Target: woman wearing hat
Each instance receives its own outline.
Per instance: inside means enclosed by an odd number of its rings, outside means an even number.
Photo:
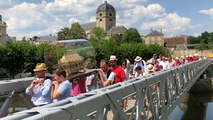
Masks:
[[[46,65],[43,63],[38,63],[35,68],[34,71],[36,73],[37,77],[37,79],[32,81],[31,85],[27,87],[26,92],[25,90],[26,94],[33,96],[32,97],[31,99],[33,103],[35,106],[40,106],[51,103],[52,102],[51,95],[51,81],[50,79],[46,79],[45,77],[45,73],[47,69]]]

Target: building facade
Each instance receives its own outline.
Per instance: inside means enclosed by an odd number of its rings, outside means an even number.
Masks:
[[[163,35],[162,30],[159,32],[155,30],[150,29],[152,30],[150,32],[145,38],[145,44],[158,44],[164,46],[164,33]]]
[[[8,37],[7,35],[6,28],[7,28],[6,21],[5,23],[2,19],[2,17],[0,14],[0,41],[1,43],[5,43],[6,42]]]
[[[176,48],[178,45],[183,44],[187,45],[187,36],[182,36],[184,35],[180,36],[179,36],[167,38],[164,39],[166,46],[170,48]]]

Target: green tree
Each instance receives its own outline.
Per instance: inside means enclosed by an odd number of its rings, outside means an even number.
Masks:
[[[43,43],[38,46],[39,52],[38,56],[39,55],[42,55],[42,53],[44,58],[43,59],[46,64],[48,68],[48,72],[52,73],[54,69],[53,66],[57,64],[58,64],[58,62],[63,55],[64,55],[66,48],[58,46],[50,45],[47,44],[47,43]]]
[[[57,39],[60,40],[66,40],[71,38],[70,36],[69,38],[69,33],[70,29],[68,27],[64,27],[66,28],[63,28],[57,33],[58,37]]]
[[[202,38],[202,42],[205,42],[203,43],[208,44],[209,40],[210,41],[209,37],[209,33],[205,31],[203,34],[202,32],[200,37]]]
[[[90,41],[93,43],[103,43],[103,42],[105,39],[107,34],[105,30],[103,28],[99,27],[95,27],[91,30],[91,34]]]
[[[136,28],[130,28],[125,32],[124,33],[122,43],[138,43],[142,42],[141,36],[140,35]]]
[[[6,56],[5,57],[6,50],[5,46],[4,46],[0,44],[0,59],[1,57],[0,62],[0,78],[4,78],[7,77],[7,72],[4,66],[4,63]]]
[[[200,39],[198,39],[198,38],[193,36],[189,36],[187,39],[188,44],[197,44],[201,43]]]
[[[82,39],[86,38],[86,34],[84,30],[82,28],[78,22],[76,22],[72,24],[71,27],[70,32],[69,30],[69,35],[70,39]]]
[[[14,78],[14,76],[18,73],[22,73],[24,71],[23,67],[24,69],[25,55],[26,54],[28,47],[27,42],[17,41],[13,41],[15,42],[11,42],[7,44],[6,45],[6,57],[4,63],[5,66],[4,66],[7,70],[12,78]]]
[[[213,32],[209,33],[209,40],[212,44],[213,40]]]
[[[200,50],[201,51],[208,49],[208,45],[203,42],[199,43],[196,47],[196,49]]]
[[[39,38],[38,36],[33,36],[33,41],[37,41]]]
[[[213,51],[213,41],[210,41],[208,45],[209,49]]]

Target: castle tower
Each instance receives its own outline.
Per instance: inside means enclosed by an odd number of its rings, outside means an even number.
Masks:
[[[100,27],[104,29],[106,31],[108,31],[111,27],[116,26],[116,12],[113,6],[107,3],[107,1],[106,1],[98,7],[96,11],[96,27]]]

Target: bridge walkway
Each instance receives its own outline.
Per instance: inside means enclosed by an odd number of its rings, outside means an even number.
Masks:
[[[82,120],[100,120],[104,119],[121,120],[139,120],[144,119],[163,120],[168,119],[168,116],[179,103],[181,97],[185,95],[196,81],[201,76],[208,66],[212,64],[212,60],[208,59],[204,59],[202,60],[194,61],[194,62],[167,70],[155,73],[145,76],[141,78],[133,79],[121,83],[115,84],[110,86],[86,93],[57,102],[40,107],[36,107],[29,110],[22,111],[8,116],[0,119],[11,120],[16,120],[20,119],[29,120],[35,119],[50,120],[59,120],[63,119],[68,120],[72,119],[75,120],[77,119]],[[124,99],[128,99],[128,108],[124,110],[121,105],[121,103]],[[0,89],[1,92],[7,92],[15,93],[18,91],[11,90],[10,92],[5,90],[1,88],[2,83],[0,83]],[[13,85],[11,81],[4,85],[10,87]],[[26,81],[19,82],[15,82],[17,87],[19,83],[26,84]],[[133,99],[131,98],[136,97]]]

